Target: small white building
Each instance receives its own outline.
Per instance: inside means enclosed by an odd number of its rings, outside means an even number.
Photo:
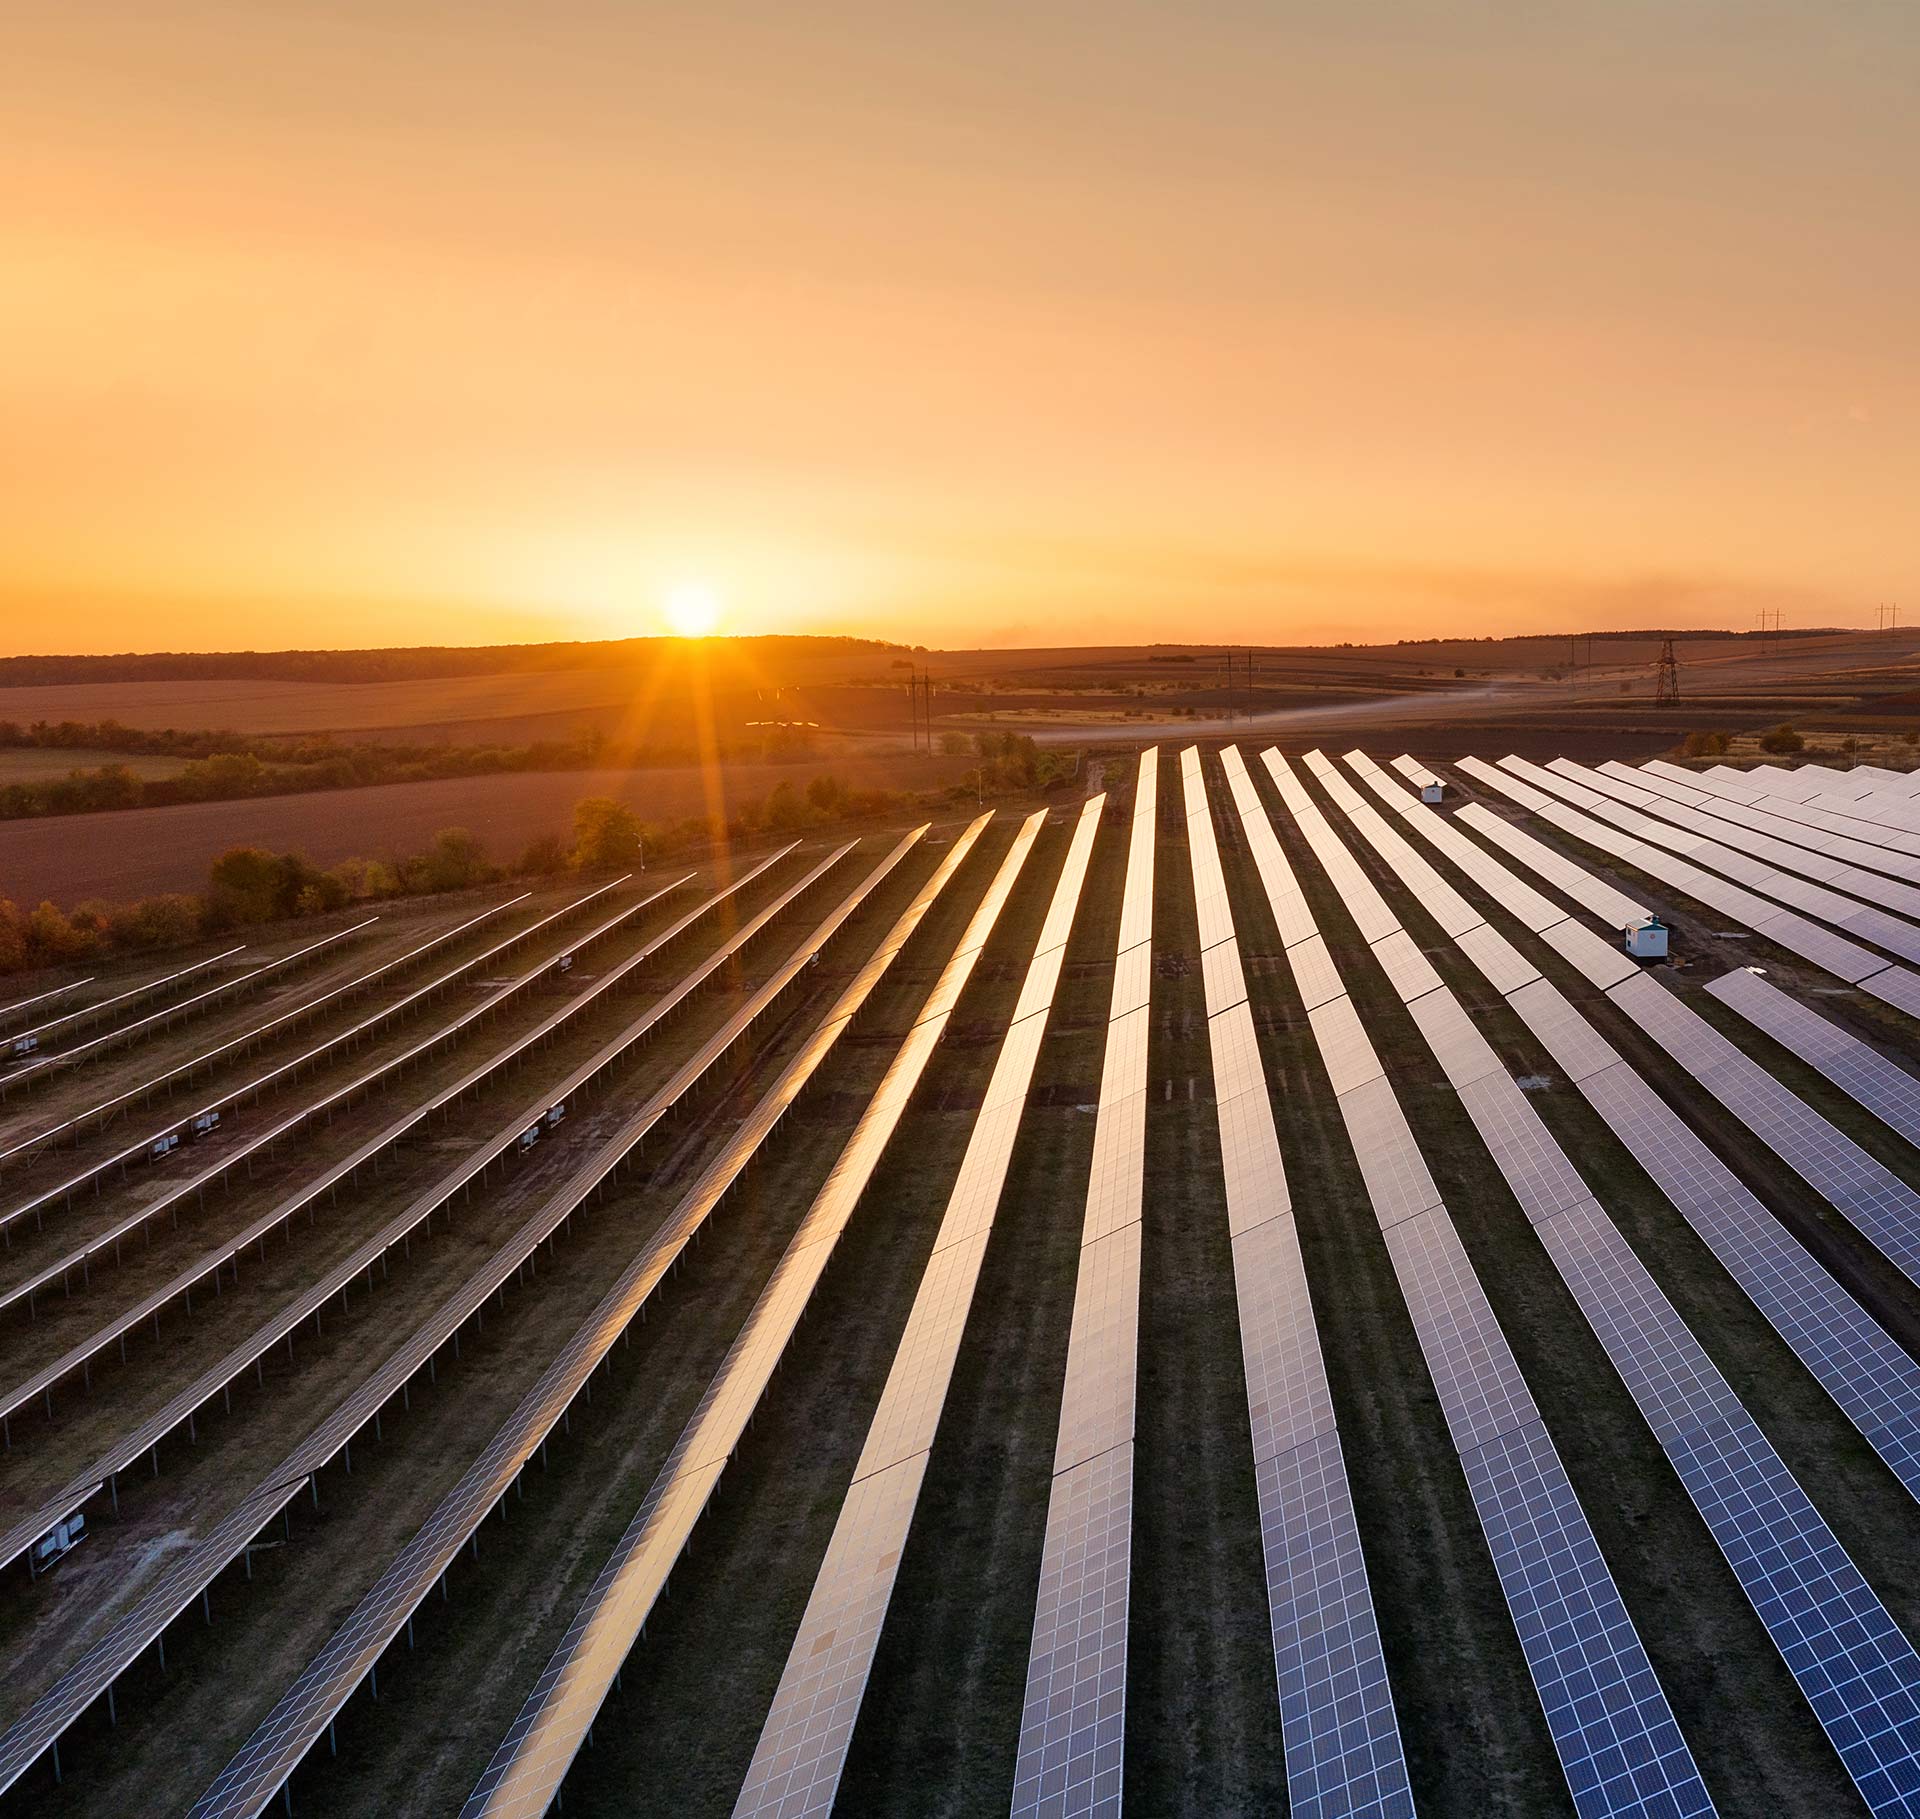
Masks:
[[[1649,915],[1639,921],[1628,926],[1624,932],[1624,942],[1627,953],[1636,959],[1653,960],[1667,957],[1669,950],[1669,930],[1656,916]]]
[[[1423,803],[1430,805],[1440,805],[1444,799],[1444,784],[1438,780],[1422,784],[1419,797]]]

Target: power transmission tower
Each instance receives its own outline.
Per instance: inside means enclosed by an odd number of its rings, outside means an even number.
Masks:
[[[1675,642],[1671,637],[1663,639],[1656,669],[1656,706],[1677,706],[1681,697],[1678,667],[1675,652]]]
[[[1763,652],[1771,652],[1777,644],[1781,626],[1781,609],[1760,609],[1757,619],[1758,629],[1761,635],[1760,641]]]

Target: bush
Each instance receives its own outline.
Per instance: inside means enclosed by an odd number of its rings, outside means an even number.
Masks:
[[[950,756],[963,756],[968,754],[971,749],[970,741],[964,733],[950,731],[941,734],[940,747],[943,754]]]
[[[1804,749],[1805,739],[1789,724],[1783,724],[1762,735],[1760,746],[1764,752],[1775,755],[1799,753]]]
[[[1691,757],[1706,757],[1723,755],[1729,750],[1729,736],[1723,732],[1697,731],[1687,735],[1683,747],[1684,755]]]
[[[523,875],[544,876],[556,874],[567,868],[568,852],[564,843],[556,834],[539,835],[527,844],[515,869]]]
[[[488,881],[495,872],[482,841],[464,827],[440,830],[427,851],[401,863],[402,882],[412,891],[439,892],[457,890]]]
[[[637,862],[642,829],[638,817],[623,804],[609,797],[588,797],[576,804],[574,812],[573,865],[582,869],[615,868]]]

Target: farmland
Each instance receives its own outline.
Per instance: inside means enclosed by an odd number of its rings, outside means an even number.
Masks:
[[[709,774],[696,766],[530,773],[379,786],[370,789],[197,804],[0,823],[0,895],[68,902],[198,888],[212,858],[235,844],[299,851],[318,864],[418,850],[444,827],[466,827],[503,861],[539,835],[566,836],[574,803],[587,796],[610,796],[629,804],[645,820],[672,821],[709,810]],[[740,764],[725,767],[718,784],[723,804],[757,800],[784,782],[801,784],[822,769],[858,788],[937,788],[953,783],[971,767],[966,758],[903,754],[797,766]]]
[[[1254,736],[1290,753],[1392,735],[1437,757],[1493,749],[1537,757],[1644,758],[1672,749],[1688,730],[1719,730],[1744,755],[1763,729],[1790,718],[1811,730],[1818,749],[1872,751],[1888,762],[1910,763],[1920,636],[1899,631],[1766,639],[1681,640],[1683,699],[1677,711],[1652,700],[1657,640],[1629,635],[1588,641],[1535,638],[1225,653],[1204,647],[928,652],[799,640],[768,653],[748,639],[701,656],[620,645],[602,666],[536,667],[369,682],[220,674],[157,681],[116,676],[112,660],[89,660],[92,679],[0,687],[0,720],[114,722],[136,728],[228,728],[248,739],[328,738],[418,747],[602,740],[604,768],[397,782],[344,791],[113,810],[112,831],[74,815],[0,825],[0,894],[67,903],[198,887],[216,853],[241,842],[301,851],[318,863],[418,849],[442,827],[466,826],[505,859],[533,837],[558,831],[579,796],[613,794],[650,819],[671,820],[707,807],[705,772],[685,760],[717,740],[721,793],[735,803],[824,769],[859,787],[945,786],[967,770],[965,760],[916,754],[903,671],[929,677],[934,738],[1013,729],[1060,748],[1129,751],[1145,740]],[[0,753],[0,781],[45,778],[113,754],[31,750]],[[762,763],[770,727],[790,728],[793,763]],[[450,666],[512,653],[438,653]],[[145,775],[170,759],[124,759]]]
[[[1591,1596],[1626,1611],[1671,1736],[1661,1772],[1724,1812],[1898,1811],[1806,1698],[1724,1508],[1702,1489],[1716,1443],[1670,1418],[1632,1353],[1644,1321],[1809,1497],[1794,1520],[1842,1548],[1888,1676],[1920,1676],[1919,1469],[1856,1405],[1848,1360],[1882,1347],[1876,1395],[1920,1404],[1920,1293],[1895,1232],[1847,1184],[1871,1163],[1876,1207],[1920,1207],[1920,1150],[1830,1075],[1740,1019],[1708,987],[1744,963],[1887,1071],[1879,1104],[1920,1100],[1920,1040],[1885,949],[1831,972],[1832,938],[1800,931],[1834,904],[1798,888],[1781,813],[1728,794],[1727,837],[1769,836],[1775,870],[1734,887],[1715,839],[1626,803],[1662,774],[1452,765],[1435,809],[1396,771],[1261,758],[1254,745],[1163,748],[1144,840],[1131,757],[1047,808],[758,852],[751,871],[560,883],[401,906],[254,996],[179,1019],[0,1099],[0,1218],[19,1205],[0,1268],[7,1379],[49,1386],[13,1402],[0,1469],[0,1530],[29,1539],[71,1504],[92,1532],[35,1578],[16,1554],[0,1601],[7,1812],[257,1811],[286,1793],[300,1814],[452,1813],[488,1773],[534,1773],[502,1746],[612,1555],[656,1583],[603,1608],[611,1659],[575,1662],[594,1733],[562,1756],[567,1812],[735,1812],[829,1552],[864,1545],[841,1518],[902,1385],[934,1383],[919,1494],[882,1572],[844,1745],[821,1760],[837,1813],[1006,1813],[1033,1709],[1077,1670],[1028,1670],[1076,1385],[1123,1356],[1079,1349],[1121,1283],[1085,1260],[1137,1223],[1119,1593],[1124,1668],[1105,1760],[1125,1812],[1202,1816],[1297,1807],[1309,1734],[1274,1694],[1296,1659],[1305,1557],[1288,1566],[1284,1420],[1305,1421],[1345,1488],[1387,1703],[1367,1719],[1367,1783],[1404,1786],[1424,1814],[1591,1813],[1578,1737],[1535,1690],[1546,1670],[1476,1470],[1490,1418],[1453,1375],[1477,1347],[1553,1444],[1513,1469],[1565,1474],[1558,1534],[1588,1525]],[[1686,1046],[1726,1039],[1807,1109],[1779,1127]],[[992,1126],[1006,1165],[976,1237],[954,1242],[949,1200]],[[1659,912],[1672,958],[1623,972],[1605,886]],[[1413,1232],[1470,1260],[1452,1339],[1408,1247]],[[202,1141],[128,1168],[102,1162],[200,1103],[229,1108]],[[207,1053],[189,1084],[35,1145],[65,1118]],[[689,1436],[730,1408],[725,1475],[690,1478]],[[1771,1282],[1832,1283],[1792,1301],[1851,1342],[1784,1327]],[[1144,1031],[1143,1092],[1113,1086],[1130,1018]],[[1848,884],[1898,905],[1900,846]],[[914,1049],[939,980],[959,980],[942,1041]],[[408,1550],[453,1521],[448,1561],[408,1580]],[[513,1464],[466,1516],[462,1486],[505,1445]],[[1655,1099],[1629,1120],[1601,1084],[1639,1079]],[[917,1309],[960,1255],[974,1272],[941,1280],[942,1339]],[[370,1654],[338,1657],[338,1639],[383,1611]],[[1539,1199],[1557,1167],[1595,1210]],[[1032,1071],[995,1098],[1017,1031]],[[876,1090],[898,1125],[863,1152]],[[9,1296],[92,1245],[30,1305]],[[1706,1211],[1742,1207],[1747,1251]],[[585,1373],[534,1394],[583,1345]],[[1649,829],[1692,841],[1686,872]],[[1817,1118],[1826,1164],[1795,1148]]]

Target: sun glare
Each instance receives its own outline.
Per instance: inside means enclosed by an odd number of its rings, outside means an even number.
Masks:
[[[705,638],[717,628],[721,614],[721,603],[714,589],[704,583],[688,582],[671,587],[664,600],[664,617],[675,636],[690,639]]]

